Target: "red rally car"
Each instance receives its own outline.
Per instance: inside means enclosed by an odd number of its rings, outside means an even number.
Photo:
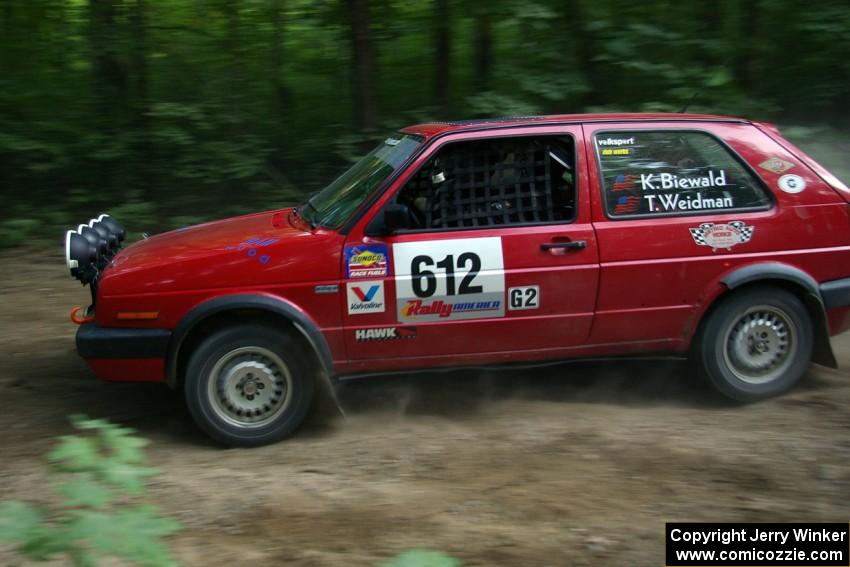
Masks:
[[[742,401],[758,400],[787,390],[803,376],[810,362],[835,367],[829,337],[850,327],[850,189],[766,124],[730,117],[664,114],[550,116],[423,124],[393,134],[330,185],[299,207],[251,214],[156,235],[121,249],[124,229],[106,214],[66,234],[66,260],[73,275],[92,288],[92,306],[75,312],[77,350],[99,376],[108,380],[163,381],[182,389],[194,420],[212,437],[228,445],[260,445],[285,437],[301,423],[311,404],[317,379],[431,368],[604,356],[669,353],[689,354],[722,393]]]

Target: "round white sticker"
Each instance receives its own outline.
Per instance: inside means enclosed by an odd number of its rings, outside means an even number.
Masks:
[[[778,183],[779,188],[784,192],[794,194],[802,192],[806,187],[806,182],[801,176],[793,174],[786,174],[779,178]]]

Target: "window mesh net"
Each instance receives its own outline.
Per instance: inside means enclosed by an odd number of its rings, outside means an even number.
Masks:
[[[459,228],[561,221],[571,219],[574,211],[574,195],[572,165],[572,143],[559,138],[515,138],[506,140],[458,143],[447,146],[409,181],[403,193],[403,199],[410,208],[416,225],[426,228]]]

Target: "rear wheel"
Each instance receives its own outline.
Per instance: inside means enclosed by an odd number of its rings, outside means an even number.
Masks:
[[[698,342],[699,359],[710,381],[722,393],[739,401],[755,401],[780,394],[798,382],[808,368],[813,348],[813,325],[807,310],[798,298],[784,289],[761,287],[735,293],[725,300],[709,315]]]
[[[224,329],[213,334],[203,341],[191,356],[186,371],[185,389],[187,406],[199,427],[216,440],[230,446],[256,446],[275,442],[289,435],[300,425],[309,409],[313,395],[314,378],[302,346],[288,333],[262,325],[241,325]]]

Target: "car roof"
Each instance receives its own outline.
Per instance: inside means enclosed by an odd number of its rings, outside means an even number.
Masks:
[[[566,114],[556,115],[501,117],[467,120],[423,123],[406,127],[400,131],[407,133],[419,135],[429,138],[449,132],[458,131],[494,129],[517,126],[574,123],[623,122],[664,122],[668,121],[709,122],[738,122],[747,123],[751,121],[737,117],[714,115],[671,113],[598,113],[594,114]]]

